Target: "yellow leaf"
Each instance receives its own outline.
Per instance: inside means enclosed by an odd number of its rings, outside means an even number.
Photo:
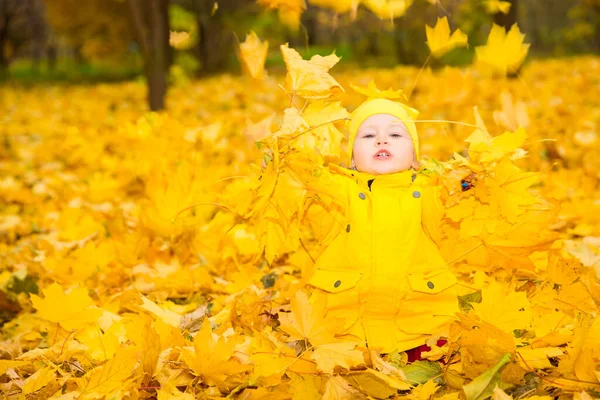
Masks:
[[[25,378],[24,384],[21,388],[22,390],[22,394],[25,395],[33,393],[39,390],[50,383],[52,381],[56,379],[55,374],[55,369],[51,367],[46,367],[41,369],[40,369],[26,379]]]
[[[408,397],[409,399],[418,400],[430,400],[440,387],[436,384],[432,378],[429,381],[414,388]]]
[[[69,208],[64,209],[60,216],[58,223],[58,227],[60,234],[60,239],[70,241],[81,240],[95,234],[103,228],[91,215],[80,209],[68,207]]]
[[[32,293],[31,300],[33,305],[37,310],[37,315],[41,318],[49,321],[58,323],[66,329],[70,330],[77,329],[96,322],[98,318],[102,315],[102,310],[96,307],[84,288],[76,288],[69,291],[65,292],[61,285],[54,283],[43,290],[44,299]]]
[[[501,389],[497,386],[496,386],[493,391],[492,394],[492,400],[513,400],[513,397],[507,394]]]
[[[0,360],[0,376],[4,375],[10,367],[11,368],[15,368],[26,365],[29,365],[30,363],[26,361],[2,360]]]
[[[519,100],[515,105],[513,102],[512,95],[507,92],[503,92],[500,98],[501,100],[502,110],[494,111],[493,117],[497,124],[504,126],[507,130],[514,131],[521,127],[526,128],[530,125],[530,122],[525,103]]]
[[[136,371],[137,360],[136,356],[137,350],[130,348],[121,348],[116,354],[116,356],[104,364],[95,368],[86,375],[79,383],[79,389],[81,390],[83,398],[94,398],[101,397],[122,389],[126,389],[130,379]]]
[[[287,87],[291,92],[303,97],[313,99],[324,98],[328,98],[341,92],[343,89],[340,84],[327,72],[341,59],[334,54],[324,57],[317,55],[313,56],[310,60],[303,60],[299,53],[285,45],[280,46],[288,72],[286,78]]]
[[[564,355],[563,351],[559,347],[554,347],[532,348],[530,345],[525,347],[519,347],[517,352],[520,356],[516,357],[516,359],[524,368],[529,369],[531,368],[538,369],[552,368],[549,358],[556,357],[560,357]]]
[[[313,399],[320,399],[323,395],[319,390],[325,378],[318,375],[302,375],[288,372],[287,374],[290,378],[290,394],[292,395],[292,399],[296,400]],[[333,388],[330,389],[330,394],[332,394]]]
[[[252,366],[239,363],[234,356],[234,347],[238,344],[234,338],[227,340],[221,336],[213,337],[212,331],[209,320],[206,318],[203,322],[202,327],[195,337],[193,349],[187,347],[182,349],[181,356],[183,360],[193,371],[196,375],[201,377],[206,384],[213,385],[222,383],[227,377],[233,375],[249,370]]]
[[[301,14],[306,8],[305,0],[258,0],[258,3],[263,6],[278,9],[279,18],[282,22],[296,32],[299,27]]]
[[[161,386],[157,393],[157,400],[194,400],[194,396],[189,393],[181,392],[175,385],[170,382],[166,384]]]
[[[180,325],[181,317],[182,316],[172,311],[166,310],[155,303],[151,301],[144,296],[141,296],[142,302],[141,308],[151,313],[155,316],[160,319],[164,322],[169,325],[178,328]]]
[[[268,41],[263,42],[259,39],[255,32],[251,31],[246,37],[245,41],[240,44],[240,56],[243,69],[249,73],[252,78],[260,80],[264,78],[264,66],[268,51]]]
[[[321,371],[328,374],[333,374],[335,366],[337,366],[348,369],[365,363],[362,351],[354,349],[358,343],[348,342],[339,342],[337,343],[323,344],[316,347],[310,358],[317,362],[317,368]]]
[[[459,29],[451,34],[447,17],[439,18],[434,28],[426,25],[426,30],[427,44],[433,56],[439,58],[451,50],[458,47],[464,47],[468,45],[468,36]]]
[[[248,141],[253,143],[258,142],[268,137],[272,134],[271,127],[275,114],[273,113],[256,123],[249,120],[246,121],[246,127],[244,133]]]
[[[337,375],[336,376],[330,377],[325,387],[325,391],[323,395],[322,400],[357,400],[362,399],[365,397],[354,388],[345,380],[341,376]]]
[[[494,24],[488,37],[487,45],[475,47],[476,53],[477,63],[492,69],[496,73],[503,75],[517,72],[527,55],[530,44],[523,44],[525,35],[521,33],[517,25],[513,25],[507,35],[504,27]]]
[[[413,387],[411,385],[394,376],[390,376],[378,371],[369,368],[369,369],[362,371],[353,371],[346,375],[346,379],[362,392],[370,396],[377,398],[386,398],[397,393],[398,390],[409,390]]]
[[[510,10],[512,4],[508,1],[494,0],[485,0],[485,4],[487,12],[490,14],[495,14],[499,13],[508,14]]]
[[[306,293],[302,291],[298,291],[291,302],[291,313],[287,314],[280,314],[281,329],[290,335],[288,341],[301,340],[308,340],[314,346],[318,346],[335,342],[334,337],[337,330],[341,328],[342,323],[325,317],[326,310],[324,302],[310,303]]]
[[[366,7],[381,19],[393,21],[393,19],[403,16],[406,12],[408,8],[413,4],[413,0],[362,0],[362,4]]]
[[[357,92],[364,95],[369,99],[377,98],[396,99],[401,99],[405,101],[407,100],[406,96],[401,89],[397,90],[390,88],[386,90],[382,90],[378,88],[373,80],[371,80],[367,87],[361,87],[357,85],[350,83],[350,86]]]
[[[239,350],[245,353],[251,352],[249,359],[253,362],[254,366],[251,377],[252,380],[258,382],[259,385],[272,386],[281,383],[281,376],[285,373],[288,366],[293,363],[296,356],[295,352],[290,347],[277,347],[276,344],[265,338],[259,337],[254,339],[248,349],[244,348]]]
[[[517,329],[528,329],[531,324],[531,305],[524,292],[515,292],[497,282],[493,282],[487,287],[482,289],[482,303],[472,303],[476,313],[483,320],[501,329],[505,332],[510,334]]]

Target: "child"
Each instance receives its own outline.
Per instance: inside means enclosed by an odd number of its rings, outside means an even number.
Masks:
[[[365,102],[355,110],[349,123],[349,168],[331,165],[318,173],[318,177],[306,176],[290,165],[308,190],[331,196],[343,210],[344,220],[339,233],[319,256],[308,283],[327,299],[327,319],[344,321],[338,336],[353,335],[366,342],[369,348],[384,353],[409,350],[424,345],[428,337],[444,335],[458,307],[455,285],[456,279],[441,256],[432,238],[440,221],[442,208],[434,181],[419,169],[419,144],[416,127],[411,116],[417,112],[400,103],[385,99],[372,99]]]

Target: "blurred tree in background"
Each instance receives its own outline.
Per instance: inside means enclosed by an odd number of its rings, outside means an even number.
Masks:
[[[56,35],[60,36],[73,50],[73,54],[77,61],[102,59],[108,57],[121,57],[127,50],[133,36],[128,17],[127,4],[116,0],[87,0],[83,3],[77,0],[43,0],[46,4],[46,12],[48,23],[52,28]]]
[[[24,46],[30,46],[32,50],[31,58],[36,66],[41,59],[48,27],[44,17],[44,3],[40,0],[0,0],[0,75],[7,69],[11,58],[21,50]]]
[[[271,52],[267,58],[267,65],[282,64],[276,45],[288,42],[307,56],[320,52],[329,52],[333,49],[345,59],[345,65],[386,67],[401,64],[423,65],[429,54],[426,44],[424,25],[434,26],[438,17],[448,17],[451,27],[460,29],[468,35],[472,47],[452,50],[441,61],[431,60],[431,65],[461,65],[470,63],[474,54],[473,47],[485,43],[493,22],[508,29],[517,22],[531,46],[531,54],[535,56],[559,56],[600,51],[600,0],[407,0],[403,1],[361,0],[151,0],[0,0],[0,70],[5,74],[12,62],[17,66],[29,65],[32,70],[38,70],[44,57],[50,70],[62,60],[71,60],[74,65],[102,65],[112,62],[116,69],[133,68],[146,77],[149,88],[149,105],[154,111],[164,107],[164,94],[169,83],[237,68],[235,48],[238,41],[253,29],[261,39],[271,42]]]

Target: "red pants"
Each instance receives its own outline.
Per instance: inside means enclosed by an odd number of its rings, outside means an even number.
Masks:
[[[424,345],[417,347],[406,351],[406,352],[408,356],[408,362],[413,362],[418,360],[422,360],[421,355],[422,352],[426,352],[431,351],[430,347],[426,345]],[[440,348],[448,342],[444,339],[439,339],[436,344]]]

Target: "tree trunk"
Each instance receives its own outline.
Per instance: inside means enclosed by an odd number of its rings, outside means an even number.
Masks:
[[[144,67],[148,90],[148,102],[150,110],[157,111],[165,109],[165,98],[167,90],[167,75],[172,60],[169,42],[169,27],[168,12],[169,0],[129,0],[129,4],[133,22],[144,59]]]
[[[505,28],[507,30],[518,21],[518,10],[519,0],[509,0],[511,6],[508,15],[500,12],[494,15],[494,23]]]
[[[49,45],[48,43],[46,50],[47,64],[48,70],[53,71],[56,69],[57,59],[57,49],[56,44],[52,43],[50,43]]]
[[[151,49],[149,63],[150,70],[148,75],[149,97],[150,110],[155,111],[165,109],[165,99],[167,88],[167,78],[170,62],[168,7],[168,0],[150,0],[151,42]]]
[[[4,74],[8,67],[8,57],[5,52],[7,43],[8,27],[10,17],[8,13],[6,2],[2,1],[0,4],[0,76]]]
[[[223,69],[227,65],[228,57],[233,48],[233,38],[232,33],[227,31],[222,20],[222,14],[228,11],[235,9],[229,2],[219,2],[219,10],[212,16],[212,10],[215,2],[202,0],[192,0],[192,7],[193,11],[196,15],[198,28],[200,35],[198,42],[193,51],[196,56],[201,62],[201,68],[198,72],[199,75],[207,75],[215,73]]]

